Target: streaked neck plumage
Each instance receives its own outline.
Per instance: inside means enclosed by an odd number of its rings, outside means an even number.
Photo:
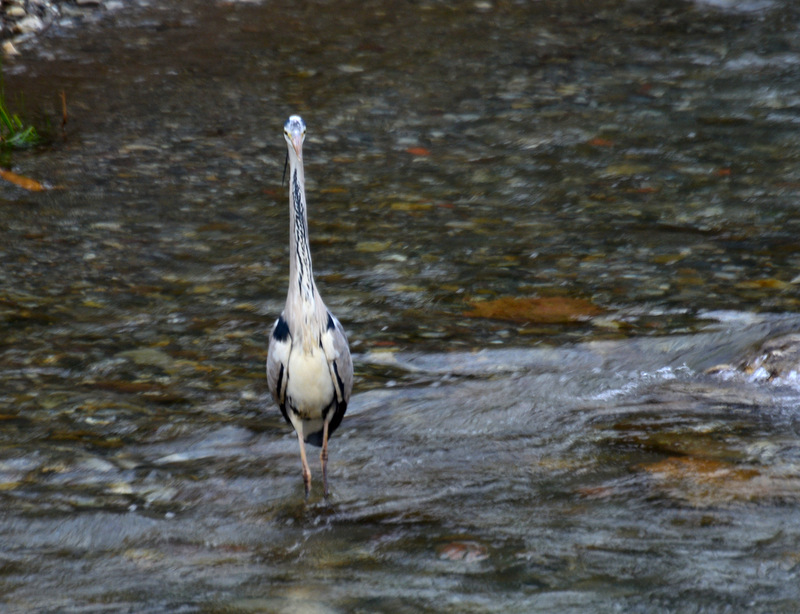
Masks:
[[[313,302],[315,291],[308,235],[307,209],[304,184],[304,171],[302,163],[292,151],[289,158],[290,165],[290,280],[291,290],[298,291],[303,301]]]
[[[322,329],[317,329],[313,322],[327,322],[325,315],[326,310],[314,282],[308,234],[307,208],[305,195],[303,162],[290,147],[289,156],[290,178],[289,188],[290,200],[290,265],[289,288],[286,306],[287,319],[293,339],[302,340],[303,346],[309,348],[318,344]]]

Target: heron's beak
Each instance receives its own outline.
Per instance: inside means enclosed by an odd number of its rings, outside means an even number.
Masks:
[[[291,142],[296,154],[298,159],[302,159],[302,151],[303,135],[300,133],[291,133]]]

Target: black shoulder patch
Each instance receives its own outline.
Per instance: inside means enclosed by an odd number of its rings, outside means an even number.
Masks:
[[[328,311],[327,328],[328,330],[332,330],[335,329],[335,324],[331,313],[329,312]]]
[[[278,319],[273,330],[272,335],[277,341],[281,342],[286,340],[289,338],[290,334],[289,328],[287,323],[281,315]]]

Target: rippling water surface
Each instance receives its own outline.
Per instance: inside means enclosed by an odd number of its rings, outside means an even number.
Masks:
[[[84,24],[65,20],[3,64],[6,98],[51,132],[48,146],[12,155],[13,171],[49,184],[50,190],[33,194],[4,183],[0,197],[0,602],[8,612],[693,612],[794,612],[800,609],[800,454],[796,341],[772,355],[760,344],[800,329],[798,279],[800,11],[791,1],[621,2],[183,2],[135,2]],[[283,122],[294,111],[304,115],[312,250],[320,291],[350,333],[357,383],[347,418],[331,443],[331,499],[304,498],[296,440],[269,398],[263,369],[269,328],[284,303],[288,267]],[[61,91],[68,106],[68,123],[61,129]],[[563,306],[555,317],[540,306]]]

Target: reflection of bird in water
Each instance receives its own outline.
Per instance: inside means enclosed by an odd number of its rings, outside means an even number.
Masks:
[[[311,477],[305,450],[305,442],[320,447],[324,494],[328,495],[327,474],[328,440],[343,418],[352,389],[353,367],[346,336],[340,323],[325,306],[314,282],[309,244],[302,149],[307,127],[299,116],[292,115],[284,125],[284,137],[288,146],[290,210],[290,261],[288,294],[284,310],[272,329],[266,366],[269,388],[284,417],[294,428],[298,436],[306,495],[310,493]]]

